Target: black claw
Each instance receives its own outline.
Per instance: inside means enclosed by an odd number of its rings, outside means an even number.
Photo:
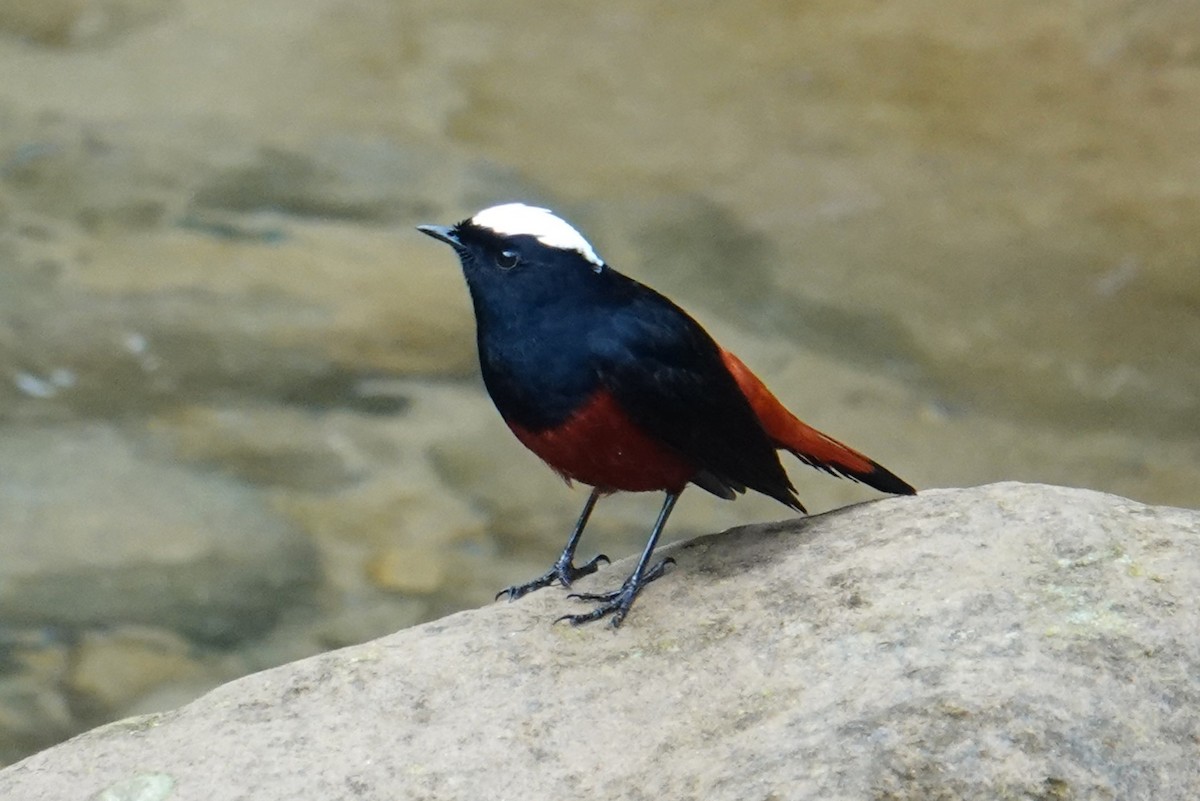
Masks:
[[[614,627],[618,627],[626,612],[619,610],[614,603],[600,606],[588,613],[573,615],[565,615],[555,620],[555,623],[566,621],[570,623],[573,627],[598,620],[609,614],[613,615],[612,619]]]
[[[598,606],[590,612],[573,615],[565,615],[559,618],[555,622],[567,621],[573,626],[577,626],[587,623],[596,621],[610,615],[610,625],[614,628],[619,627],[629,610],[637,593],[636,589],[626,589],[616,593],[614,598]]]
[[[570,593],[567,597],[571,599],[575,599],[583,601],[599,602],[606,603],[615,600],[624,590],[624,586],[620,589],[604,593]]]
[[[661,577],[665,572],[668,565],[674,566],[676,562],[672,557],[665,557],[653,566],[652,566],[643,579],[643,583],[649,582]]]
[[[496,594],[495,601],[506,595],[510,601],[514,601],[535,590],[549,586],[557,581],[564,587],[570,587],[573,582],[578,579],[596,572],[602,564],[607,564],[611,562],[606,555],[600,554],[585,564],[577,567],[568,562],[558,562],[543,575],[523,584],[510,586]]]
[[[574,615],[564,615],[554,622],[569,621],[573,627],[609,616],[609,624],[614,628],[620,627],[635,599],[645,585],[661,577],[665,572],[667,565],[675,565],[675,560],[668,557],[661,560],[653,566],[640,578],[635,575],[630,576],[619,589],[605,593],[571,593],[567,597],[587,601],[596,602],[600,604],[590,612]]]
[[[601,564],[610,564],[611,560],[605,554],[599,554],[585,564],[577,568],[572,568],[568,565],[572,572],[569,576],[569,580],[564,580],[564,576],[560,576],[560,580],[565,587],[569,587],[571,582],[579,578],[596,572],[599,568]]]
[[[538,589],[547,585],[532,581],[522,585],[514,585],[506,588],[498,592],[493,600],[498,600],[502,597],[507,595],[510,602],[516,600],[534,589]]]

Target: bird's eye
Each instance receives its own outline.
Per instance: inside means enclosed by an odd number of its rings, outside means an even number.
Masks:
[[[496,257],[496,264],[502,270],[511,270],[519,263],[520,257],[518,253],[510,250],[506,250],[499,253]]]

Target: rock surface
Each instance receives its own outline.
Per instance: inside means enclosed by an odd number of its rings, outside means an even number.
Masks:
[[[865,504],[809,519],[740,529],[675,545],[676,569],[648,590],[622,629],[553,627],[549,621],[573,606],[558,589],[464,613],[232,682],[177,711],[132,719],[94,730],[0,772],[0,797],[27,800],[88,798],[189,799],[593,798],[818,799],[1193,799],[1200,787],[1200,512],[1146,505],[1089,491],[1015,483]],[[611,586],[632,566],[626,561],[580,583],[588,590]]]

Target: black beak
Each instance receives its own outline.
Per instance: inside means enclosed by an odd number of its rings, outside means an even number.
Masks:
[[[461,242],[455,233],[454,228],[450,226],[432,225],[418,225],[417,230],[431,237],[450,245],[455,248],[461,248]]]

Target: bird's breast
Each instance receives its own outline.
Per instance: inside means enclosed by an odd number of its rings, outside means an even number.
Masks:
[[[482,376],[491,398],[505,419],[531,430],[550,428],[562,423],[593,395],[600,385],[595,355],[590,347],[588,334],[596,324],[591,315],[565,310],[557,314],[536,308],[503,320],[480,320],[478,335],[479,354]]]
[[[569,480],[574,480],[609,491],[681,491],[697,472],[697,468],[681,455],[634,424],[608,391],[599,388],[559,424],[539,429],[528,428],[506,416],[506,422],[519,440],[552,468]]]

